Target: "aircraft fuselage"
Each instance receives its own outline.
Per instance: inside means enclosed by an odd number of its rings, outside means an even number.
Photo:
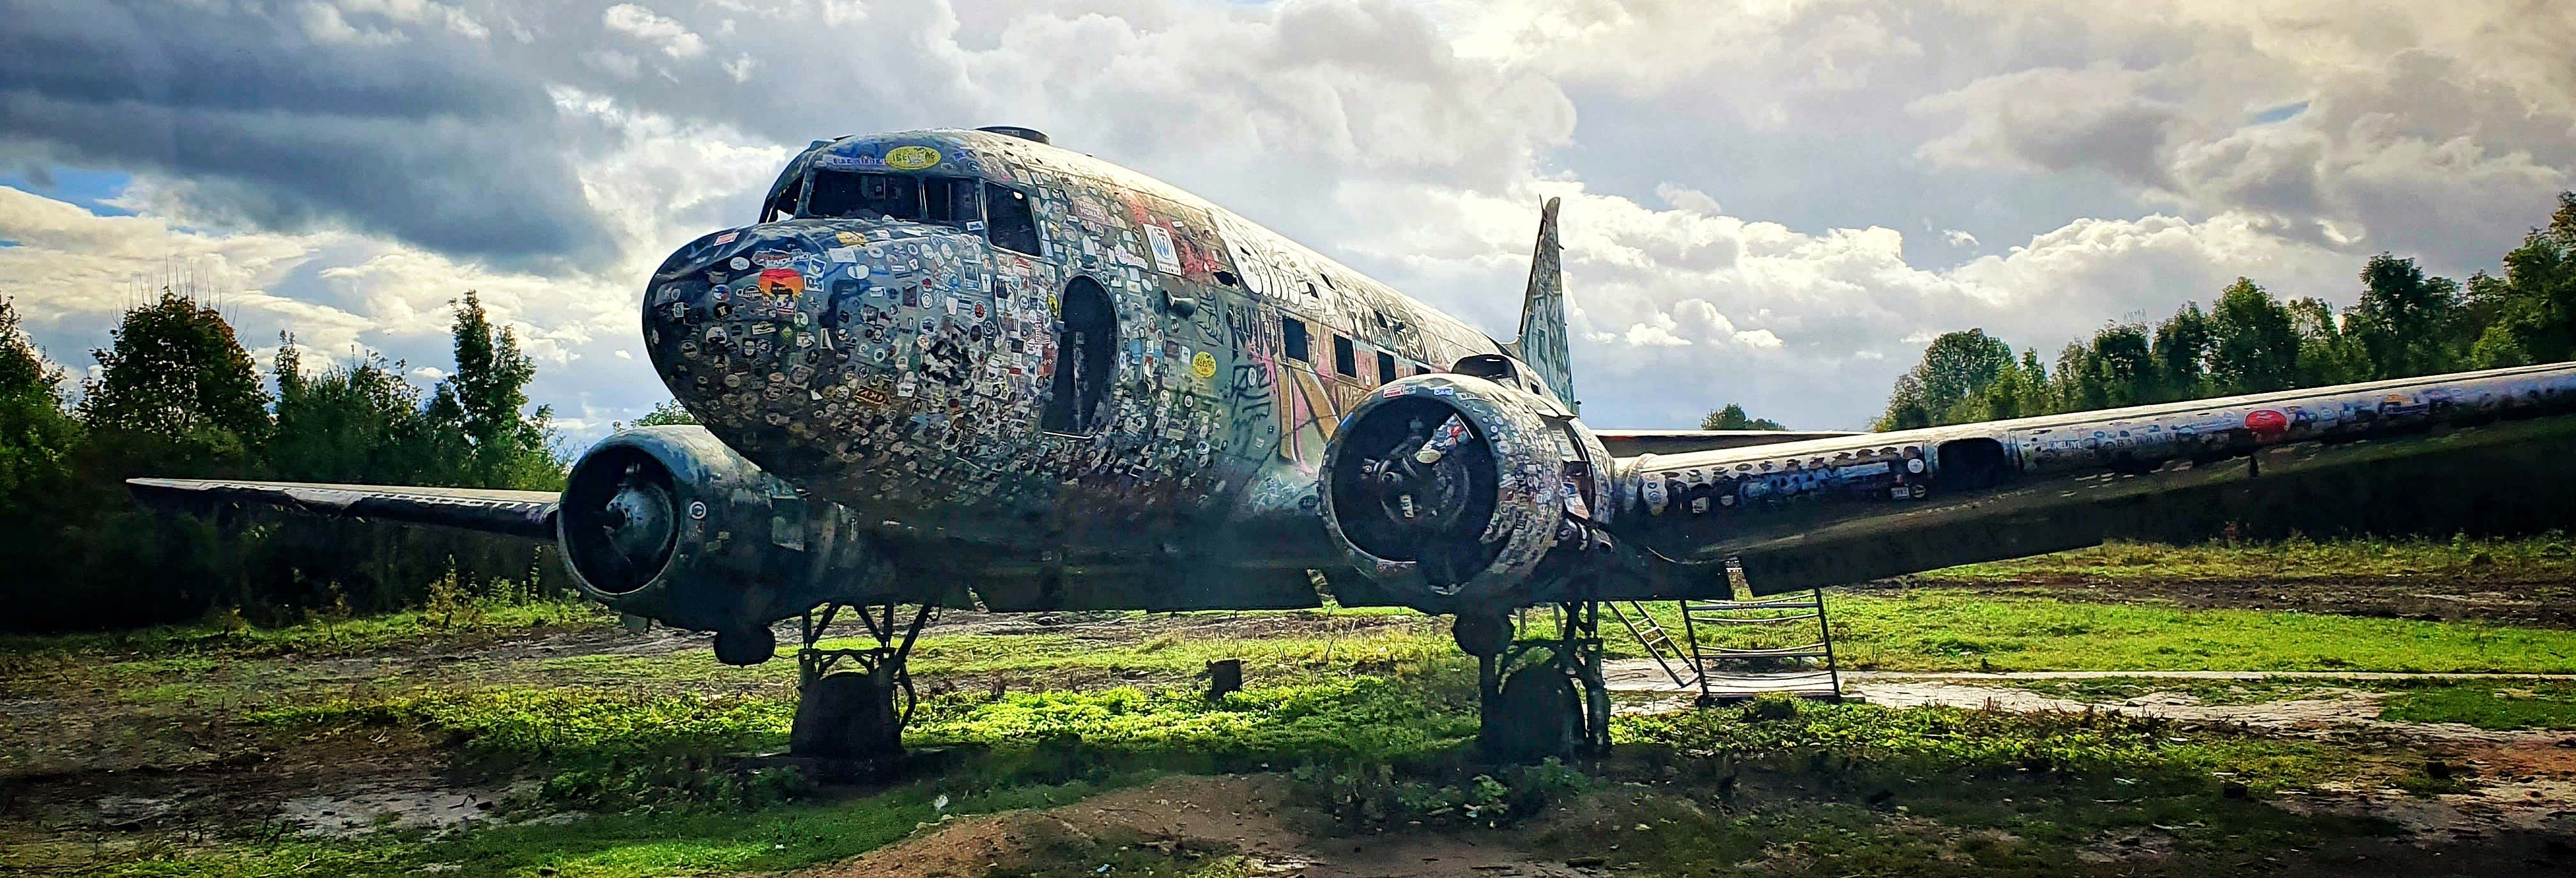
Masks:
[[[1024,564],[1066,556],[1141,557],[1218,549],[1229,563],[1303,565],[1332,557],[1316,517],[1315,469],[1341,416],[1379,384],[1500,350],[1485,334],[1219,207],[1124,168],[1020,137],[980,131],[936,130],[819,141],[790,164],[770,193],[761,223],[701,237],[672,254],[644,292],[644,330],[653,364],[678,399],[719,438],[770,473],[887,530],[989,548],[991,564]]]

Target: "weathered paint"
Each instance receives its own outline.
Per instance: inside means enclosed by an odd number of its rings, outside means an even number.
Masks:
[[[2275,508],[2342,503],[2371,467],[2392,459],[2541,441],[2564,444],[2556,420],[2576,410],[2576,365],[2555,364],[1759,446],[1622,459],[1618,502],[1633,515],[1626,533],[1670,555],[1713,563],[1739,556],[1755,587],[1767,593],[2092,544],[2111,534],[2189,534],[2194,528],[2159,529],[2160,520],[2201,520],[2221,495],[2256,491],[2277,498]]]
[[[890,219],[785,219],[708,235],[674,253],[647,289],[645,331],[652,359],[675,394],[703,424],[764,469],[868,516],[1008,551],[1147,550],[1199,540],[1196,526],[1253,517],[1315,523],[1314,472],[1341,417],[1378,383],[1382,351],[1407,375],[1499,349],[1486,336],[1361,274],[1182,191],[1081,154],[996,133],[944,130],[849,138],[818,144],[792,162],[770,199],[789,212],[818,169],[970,178],[1025,194],[1033,205],[1040,252],[1018,253],[991,242],[981,220],[951,225]],[[1091,436],[1054,435],[1039,429],[1061,360],[1057,329],[1069,287],[1096,282],[1114,306],[1116,333],[1110,416]],[[1292,360],[1283,344],[1283,318],[1306,325],[1307,356]],[[1335,346],[1347,339],[1352,374],[1342,374]],[[1319,545],[1278,547],[1283,555],[1312,555]]]
[[[653,364],[704,427],[620,433],[586,455],[554,513],[576,572],[634,585],[613,566],[582,568],[584,538],[655,565],[645,586],[586,589],[610,604],[684,625],[744,630],[827,601],[979,602],[996,609],[1311,606],[1315,567],[1340,601],[1483,612],[1552,600],[1722,594],[1726,559],[1740,558],[1757,591],[1807,587],[2080,546],[2116,534],[2192,537],[2238,516],[2344,501],[2372,471],[2461,482],[2441,469],[2564,468],[2576,438],[2576,364],[2533,367],[1893,433],[1791,436],[1592,432],[1571,411],[1552,213],[1542,221],[1520,338],[1507,345],[1227,211],[1110,163],[999,133],[939,130],[817,141],[780,175],[759,223],[706,236],[676,251],[643,291],[643,330]],[[537,500],[450,489],[140,481],[138,494],[531,533],[543,519]],[[970,181],[975,198],[942,219],[805,217],[818,174],[845,172]],[[1387,476],[1385,464],[1424,450],[1445,468],[1404,474],[1441,502],[1418,522],[1385,507],[1409,493],[1318,491],[1330,479]],[[642,453],[671,485],[597,495],[582,474]],[[995,225],[985,194],[1029,204],[1025,237]],[[668,553],[651,551],[666,519],[653,502],[686,506]],[[1083,370],[1105,378],[1094,409],[1079,406]],[[1077,329],[1105,344],[1080,357],[1065,342]],[[1610,450],[1700,449],[1611,458]]]

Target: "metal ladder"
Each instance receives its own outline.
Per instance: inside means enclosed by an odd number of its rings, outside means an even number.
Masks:
[[[1700,698],[1704,703],[1743,699],[1767,692],[1784,692],[1802,697],[1841,698],[1840,681],[1821,589],[1769,599],[1682,601],[1685,636],[1691,645]],[[1814,640],[1790,632],[1813,625]]]
[[[1753,599],[1746,592],[1740,568],[1730,562],[1727,573],[1736,598],[1678,601],[1683,631],[1678,641],[1637,600],[1609,602],[1605,605],[1673,681],[1677,688],[1698,688],[1702,704],[1744,699],[1766,692],[1786,692],[1797,696],[1839,699],[1842,693],[1821,589],[1769,599]],[[1802,634],[1782,636],[1812,620],[1815,640],[1807,642]]]

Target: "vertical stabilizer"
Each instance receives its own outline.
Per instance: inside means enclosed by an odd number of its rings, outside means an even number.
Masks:
[[[1518,338],[1508,346],[1509,352],[1533,368],[1570,409],[1577,405],[1572,378],[1560,260],[1557,218],[1559,199],[1550,198],[1543,204],[1537,238],[1534,248]]]

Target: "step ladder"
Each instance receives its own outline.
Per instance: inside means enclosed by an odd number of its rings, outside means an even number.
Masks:
[[[1751,598],[1738,565],[1728,564],[1732,598],[1677,601],[1682,631],[1678,639],[1638,601],[1608,602],[1607,607],[1680,689],[1697,688],[1702,704],[1748,699],[1768,691],[1839,700],[1842,693],[1821,589],[1764,599]]]

